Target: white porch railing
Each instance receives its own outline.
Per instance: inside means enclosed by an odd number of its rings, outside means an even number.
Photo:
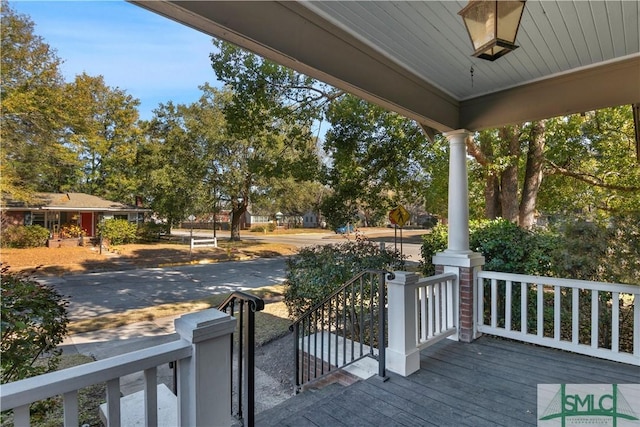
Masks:
[[[486,271],[478,273],[476,299],[477,328],[480,332],[629,364],[640,365],[640,286],[512,274]]]
[[[387,352],[387,369],[405,376],[419,370],[419,351],[445,338],[455,335],[457,331],[458,311],[457,283],[458,277],[455,273],[446,273],[420,279],[417,273],[395,272],[395,279],[388,281],[388,305],[389,309],[388,320],[389,334]]]
[[[181,336],[180,340],[118,356],[2,385],[0,411],[14,409],[14,426],[30,426],[29,407],[31,403],[57,395],[63,395],[64,426],[78,426],[78,407],[77,390],[95,384],[107,382],[107,414],[108,426],[121,426],[120,377],[143,370],[145,383],[144,392],[144,405],[146,425],[153,426],[158,425],[157,404],[157,366],[177,360],[178,379],[177,418],[180,425],[186,426],[211,424],[214,419],[217,425],[231,425],[230,405],[231,401],[229,386],[231,378],[230,365],[230,336],[235,328],[235,319],[217,310],[212,309],[188,314],[176,320],[176,331]]]
[[[455,297],[454,284],[458,276],[451,272],[420,279],[415,287],[416,346],[421,350],[439,341],[456,333],[457,314],[455,310]]]

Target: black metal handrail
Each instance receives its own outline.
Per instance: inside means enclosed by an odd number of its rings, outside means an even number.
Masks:
[[[383,270],[366,270],[357,275],[299,317],[289,328],[294,333],[295,393],[301,391],[303,385],[317,379],[366,357],[371,357],[378,360],[378,374],[381,379],[386,379],[385,357],[386,335],[386,278],[392,279],[394,274]],[[374,351],[377,346],[378,352],[377,356]]]
[[[253,427],[255,420],[255,313],[264,309],[264,301],[256,296],[247,293],[236,291],[230,295],[217,309],[234,316],[237,308],[239,314],[237,359],[238,363],[237,372],[237,409],[234,413],[234,403],[232,398],[231,409],[232,415],[242,422],[244,426]],[[235,333],[231,335],[230,354],[231,371],[233,371]],[[233,374],[231,376],[230,392],[233,397]],[[245,409],[243,414],[243,405]]]

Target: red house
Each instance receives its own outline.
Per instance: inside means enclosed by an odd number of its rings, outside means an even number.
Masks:
[[[103,219],[124,219],[137,223],[143,221],[144,214],[152,210],[107,200],[99,197],[83,193],[37,193],[32,201],[28,203],[9,199],[3,197],[0,206],[3,216],[8,225],[39,225],[50,230],[55,236],[64,225],[79,225],[85,232],[86,237],[95,236],[97,224]]]

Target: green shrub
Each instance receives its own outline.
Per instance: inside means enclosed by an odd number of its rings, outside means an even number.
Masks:
[[[484,269],[490,271],[508,272],[518,274],[528,274],[549,275],[551,262],[550,251],[555,246],[555,239],[553,235],[539,231],[528,231],[505,219],[498,219],[491,221],[483,221],[472,224],[470,236],[470,250],[484,254],[485,260]]]
[[[492,221],[473,221],[469,223],[470,233],[470,250],[484,254],[485,260],[484,270],[526,274],[547,275],[551,274],[551,268],[553,252],[558,242],[557,236],[551,233],[538,230],[534,232],[522,229],[515,224],[503,219],[497,219]],[[421,273],[428,276],[435,274],[435,268],[431,261],[432,256],[437,252],[443,251],[447,248],[448,230],[447,226],[440,224],[431,230],[431,232],[423,236]]]
[[[137,225],[123,219],[109,219],[101,222],[98,226],[99,234],[104,238],[108,239],[111,245],[118,245],[135,242],[137,235]]]
[[[556,232],[561,238],[562,244],[554,248],[551,254],[553,258],[553,274],[559,277],[568,277],[585,280],[635,284],[640,284],[640,213],[609,218],[606,224],[601,224],[581,219],[556,225]]]
[[[151,222],[145,222],[138,225],[136,231],[138,240],[158,240],[161,234],[168,233],[168,226],[167,224]]]
[[[3,267],[1,273],[1,318],[0,325],[2,357],[0,363],[2,383],[14,381],[48,372],[56,368],[61,351],[56,348],[63,340],[67,332],[68,321],[66,308],[68,303],[58,292],[51,288],[36,282],[25,275],[9,272],[8,267]],[[46,359],[46,363],[35,364],[36,360],[45,353],[51,356]]]
[[[430,232],[422,236],[422,241],[421,254],[422,258],[421,265],[421,270],[424,275],[430,276],[435,274],[435,267],[432,262],[432,257],[438,252],[444,251],[447,247],[448,243],[448,229],[446,225],[442,224],[439,224],[432,228]]]
[[[562,223],[556,227],[562,238],[562,244],[552,254],[554,260],[553,267],[555,276],[594,281],[604,281],[608,279],[606,272],[608,262],[607,257],[609,250],[609,242],[613,236],[612,231],[593,222],[581,220]]]
[[[640,212],[621,216],[612,219],[609,227],[610,231],[609,237],[610,241],[608,255],[610,259],[615,259],[617,262],[605,262],[606,270],[606,274],[608,281],[633,284],[640,284]]]
[[[337,244],[312,246],[303,248],[294,256],[287,260],[287,273],[285,283],[285,301],[291,317],[295,318],[326,297],[360,272],[369,269],[386,269],[391,270],[401,268],[404,258],[396,251],[389,251],[381,250],[378,244],[368,241],[358,236],[356,239]]]
[[[269,222],[266,227],[267,227],[267,231],[272,232],[276,230],[276,224],[273,222]]]
[[[15,225],[4,228],[2,232],[2,246],[7,247],[20,248],[45,247],[50,234],[49,230],[41,226],[37,225],[21,226],[23,225]]]

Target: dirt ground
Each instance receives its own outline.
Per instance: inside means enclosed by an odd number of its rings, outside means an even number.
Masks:
[[[113,269],[155,267],[189,263],[229,261],[260,257],[295,254],[296,250],[293,246],[279,244],[248,242],[224,242],[217,248],[197,248],[190,254],[189,245],[172,243],[135,244],[123,245],[100,251],[99,247],[89,246],[20,249],[6,248],[0,249],[0,261],[3,266],[9,266],[11,271],[36,270],[38,274],[49,275],[56,275],[105,271]]]

